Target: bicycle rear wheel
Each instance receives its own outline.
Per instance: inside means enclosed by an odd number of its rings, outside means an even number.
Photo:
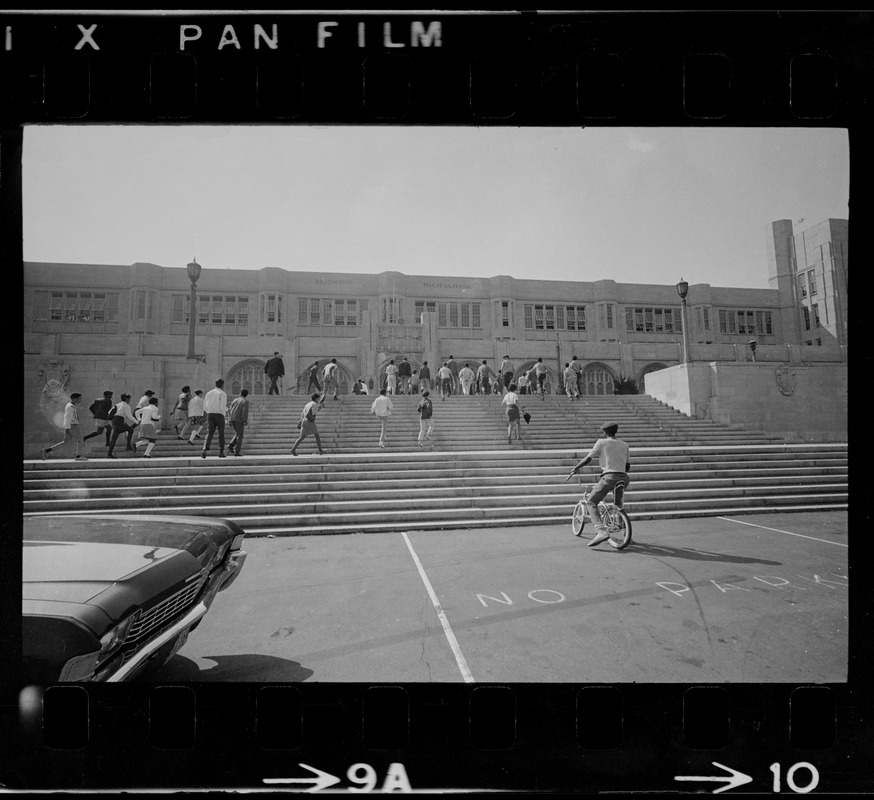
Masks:
[[[632,542],[632,527],[630,519],[623,510],[613,507],[609,513],[609,520],[607,521],[609,536],[609,543],[616,549],[622,550]]]
[[[579,501],[574,510],[572,518],[572,529],[575,536],[581,536],[587,517],[587,511],[583,502]]]

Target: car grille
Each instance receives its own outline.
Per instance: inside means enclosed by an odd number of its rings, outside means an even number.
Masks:
[[[150,609],[140,612],[138,616],[134,621],[125,640],[122,651],[125,660],[135,653],[144,643],[158,634],[167,627],[192,606],[202,586],[203,580],[199,580],[180,590]]]

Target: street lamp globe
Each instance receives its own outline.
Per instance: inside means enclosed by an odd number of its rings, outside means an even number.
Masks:
[[[680,281],[676,285],[677,292],[681,299],[685,300],[688,293],[689,284],[681,278]]]
[[[196,283],[200,276],[202,268],[195,260],[191,260],[193,261],[187,264],[187,273],[189,278],[192,283]]]

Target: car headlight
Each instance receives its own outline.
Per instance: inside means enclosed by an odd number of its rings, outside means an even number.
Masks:
[[[100,638],[101,649],[98,657],[102,658],[113,651],[123,643],[133,622],[137,615],[133,614],[115,626]]]
[[[233,551],[240,549],[245,538],[245,534],[239,534],[233,538],[230,550]]]

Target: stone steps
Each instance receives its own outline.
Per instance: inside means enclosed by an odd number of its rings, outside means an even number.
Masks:
[[[24,514],[120,512],[181,513],[225,516],[241,524],[251,535],[323,533],[399,529],[429,529],[552,522],[567,519],[581,491],[577,484],[564,482],[569,470],[587,450],[429,453],[425,452],[314,456],[256,456],[245,459],[156,458],[152,459],[26,462],[24,474]],[[632,449],[633,481],[625,500],[631,517],[639,519],[693,515],[752,513],[756,511],[847,508],[847,446],[840,444],[764,444]],[[590,472],[583,481],[595,480]],[[416,506],[407,511],[407,500]]]

